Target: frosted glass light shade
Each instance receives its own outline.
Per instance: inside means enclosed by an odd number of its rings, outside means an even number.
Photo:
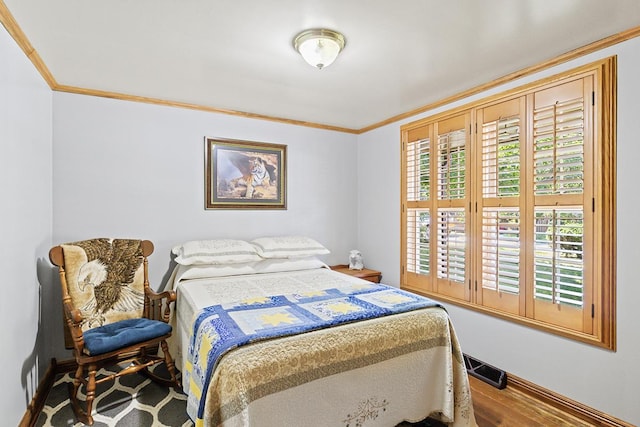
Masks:
[[[324,29],[310,29],[302,32],[295,37],[293,43],[295,49],[299,52],[306,62],[315,67],[321,69],[333,63],[345,45],[345,40],[343,35],[335,31]]]

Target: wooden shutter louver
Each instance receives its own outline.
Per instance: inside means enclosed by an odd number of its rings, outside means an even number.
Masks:
[[[536,299],[547,300],[556,304],[565,304],[581,307],[583,302],[584,265],[583,261],[584,229],[584,220],[581,208],[572,209],[536,208],[535,217],[534,290]]]
[[[482,225],[482,286],[499,292],[506,292],[514,294],[519,294],[520,278],[520,236],[521,232],[520,214],[518,208],[485,208],[483,212]]]
[[[430,197],[430,139],[423,139],[417,141],[411,142],[407,144],[406,159],[407,201],[427,201]]]
[[[466,262],[465,264],[466,233],[465,214],[464,209],[456,208],[449,209],[438,209],[437,218],[437,276],[440,278],[461,283],[465,281]]]
[[[520,192],[520,116],[516,116],[485,123],[482,127],[482,179],[483,197],[507,197],[518,196]]]
[[[407,238],[407,259],[406,264],[408,272],[419,274],[430,274],[430,214],[429,210],[419,209],[409,209],[407,213]]]
[[[438,168],[438,200],[464,199],[466,195],[465,187],[466,167],[465,151],[466,143],[466,133],[464,129],[460,129],[438,135],[438,156],[437,160]]]
[[[537,108],[534,112],[534,195],[582,193],[584,184],[584,119],[583,98],[581,97]]]

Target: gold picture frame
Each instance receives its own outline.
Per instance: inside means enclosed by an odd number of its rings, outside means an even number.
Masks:
[[[221,138],[205,137],[205,209],[286,209],[286,145]]]

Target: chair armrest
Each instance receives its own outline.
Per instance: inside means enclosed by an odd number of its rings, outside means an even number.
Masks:
[[[76,308],[69,302],[64,302],[63,305],[66,317],[72,322],[73,326],[79,326],[83,319],[81,311]]]
[[[157,293],[149,288],[149,289],[146,293],[146,295],[149,299],[154,300],[162,299],[166,298],[167,299],[167,303],[170,303],[176,301],[176,295],[175,291],[171,290],[160,292],[162,293]]]
[[[73,344],[74,347],[79,354],[82,354],[84,346],[83,332],[81,328],[81,324],[84,319],[80,310],[76,308],[68,301],[63,301],[63,308],[65,316]]]
[[[156,320],[161,320],[167,323],[169,322],[171,310],[171,304],[177,300],[175,291],[171,290],[165,291],[158,293],[147,287],[145,293],[145,297],[147,300],[145,317]]]

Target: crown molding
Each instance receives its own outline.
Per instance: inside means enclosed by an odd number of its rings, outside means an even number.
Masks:
[[[594,52],[640,36],[640,26],[610,36],[560,55],[538,64],[528,67],[431,103],[359,129],[348,128],[312,122],[284,118],[255,113],[232,110],[161,99],[58,84],[54,77],[26,36],[3,1],[0,0],[0,21],[33,64],[53,91],[79,94],[182,108],[268,121],[353,134],[362,134],[398,121],[403,120],[513,81]]]

